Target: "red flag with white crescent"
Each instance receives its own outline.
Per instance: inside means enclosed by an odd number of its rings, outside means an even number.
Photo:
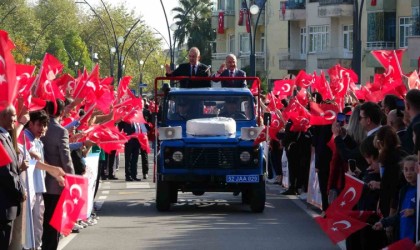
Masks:
[[[294,88],[295,84],[295,80],[293,79],[284,79],[282,80],[275,80],[274,83],[273,93],[278,96],[283,97],[287,97],[292,95],[293,93]]]
[[[4,167],[13,161],[12,160],[11,158],[4,147],[2,143],[0,143],[0,167]]]
[[[266,141],[267,136],[266,132],[266,128],[264,125],[263,127],[257,138],[255,139],[253,145],[257,145],[262,142]]]
[[[420,80],[417,70],[414,70],[408,77],[408,85],[410,89],[419,89],[420,84]]]
[[[310,111],[311,115],[310,122],[311,125],[327,125],[331,124],[336,121],[337,114],[339,113],[339,108],[337,104],[333,103],[326,103],[318,104],[314,102],[310,102]]]
[[[345,186],[344,188],[338,197],[332,202],[327,210],[327,213],[332,213],[337,211],[348,210],[352,210],[353,208],[358,202],[362,194],[364,183],[356,178],[350,175],[346,174],[345,177]]]
[[[224,13],[222,10],[220,13],[219,11],[218,18],[218,34],[224,34]]]
[[[295,78],[295,82],[296,86],[304,88],[306,88],[313,84],[314,82],[314,76],[306,73],[304,70],[301,70]]]
[[[6,31],[0,30],[0,89],[1,87],[0,96],[0,110],[4,109],[10,104],[12,104],[17,94],[18,89],[18,85],[16,83],[16,66],[15,61],[11,52],[12,49],[14,49],[14,44],[10,39]]]
[[[62,234],[66,236],[70,234],[74,225],[81,214],[87,202],[88,182],[87,178],[82,176],[66,174],[65,179],[65,187],[62,192],[51,219],[49,223],[53,227]]]
[[[347,238],[352,234],[357,231],[367,226],[367,224],[358,220],[352,218],[352,217],[339,213],[334,213],[328,214],[326,218],[319,217],[315,217],[315,220],[320,226],[334,244],[336,244],[341,241],[345,240]]]

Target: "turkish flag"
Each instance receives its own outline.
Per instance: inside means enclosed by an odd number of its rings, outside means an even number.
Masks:
[[[120,150],[124,148],[124,145],[128,140],[127,136],[119,131],[115,126],[108,126],[104,124],[100,124],[102,125],[97,125],[92,127],[85,131],[87,135],[85,138],[90,140],[94,142],[101,148],[106,152],[109,153],[114,150]]]
[[[377,59],[386,70],[385,74],[392,75],[393,75],[396,80],[398,76],[400,78],[403,74],[401,66],[402,60],[403,55],[406,49],[399,49],[397,50],[377,50],[371,51],[372,55]]]
[[[296,86],[304,88],[306,88],[313,84],[315,79],[314,80],[314,76],[306,73],[304,70],[300,70],[298,74],[295,78],[295,82]]]
[[[142,149],[144,150],[148,153],[152,152],[151,151],[147,134],[143,133],[138,133],[137,136],[137,138],[140,144],[141,148]]]
[[[279,110],[283,108],[284,106],[282,102],[281,103],[281,99],[276,97],[273,93],[274,92],[271,92],[267,94],[266,101],[270,102],[269,103],[268,106],[271,111]]]
[[[251,93],[254,95],[258,95],[260,92],[260,83],[256,80],[255,79],[250,89]]]
[[[352,218],[343,214],[337,213],[333,213],[331,214],[327,214],[327,218],[315,217],[315,221],[320,225],[322,229],[327,235],[334,244],[344,240],[352,234],[366,226],[367,224],[358,220]]]
[[[323,73],[322,71],[320,76],[316,76],[315,74],[315,80],[314,84],[312,84],[311,88],[313,92],[317,92],[322,95],[323,100],[333,100],[333,95],[329,84],[325,77],[324,71]]]
[[[67,174],[65,177],[65,187],[62,192],[51,219],[50,224],[53,227],[62,234],[66,236],[70,234],[74,225],[82,211],[87,201],[88,180],[84,177],[76,175],[71,175]]]
[[[245,12],[247,8],[247,4],[245,0],[243,0],[241,4],[241,7],[239,13],[238,25],[241,26],[243,25],[243,21]]]
[[[102,79],[99,84],[98,89],[95,91],[97,108],[101,110],[104,114],[108,114],[110,111],[110,104],[115,102],[114,101],[115,99],[114,95],[113,86],[111,85],[113,77],[107,77],[109,78]]]
[[[310,102],[310,111],[311,115],[310,122],[311,125],[327,125],[331,124],[336,121],[337,113],[339,113],[339,108],[337,104],[333,103],[326,103],[318,104],[314,102]]]
[[[285,79],[283,80],[275,80],[274,83],[273,91],[272,91],[275,95],[285,97],[292,96],[295,84],[295,80],[293,79]]]
[[[125,100],[124,102],[123,102],[114,106],[114,121],[119,122],[117,121],[122,120],[128,123],[136,121],[137,122],[141,123],[145,123],[142,113],[143,108],[141,98],[137,98],[136,97]]]
[[[135,98],[134,94],[131,91],[128,87],[132,78],[131,76],[124,76],[120,81],[117,91],[117,97],[119,102],[123,102],[131,98]]]
[[[284,121],[278,116],[276,112],[271,111],[270,113],[271,117],[271,121],[269,127],[269,136],[270,138],[278,141],[277,134],[281,129],[285,127]]]
[[[76,88],[73,94],[74,99],[81,98],[86,98],[91,93],[95,93],[95,92],[99,86],[100,79],[99,74],[99,64],[96,64],[89,76],[85,79],[87,80],[83,79],[78,83]]]
[[[410,89],[419,89],[420,83],[420,79],[417,71],[415,69],[408,77],[408,85]]]
[[[35,81],[36,87],[35,95],[42,99],[52,101],[55,105],[57,97],[61,95],[55,82],[53,81],[58,73],[62,71],[63,66],[59,60],[50,54],[46,53],[44,57],[40,71]]]
[[[220,13],[219,11],[218,18],[218,34],[224,34],[224,13],[222,10]]]
[[[14,44],[10,39],[6,31],[0,30],[0,85],[1,89],[0,94],[0,110],[2,110],[10,104],[12,104],[17,94],[18,89],[18,85],[16,83],[16,66],[11,50],[14,49]]]
[[[4,147],[2,143],[0,143],[0,167],[4,167],[13,161],[12,160],[11,158]]]
[[[266,128],[264,125],[263,128],[256,139],[254,141],[253,145],[257,145],[262,142],[265,142],[267,138],[266,129]]]
[[[298,101],[301,105],[306,107],[309,102],[309,100],[307,90],[306,88],[301,88],[297,94],[296,97]]]
[[[338,64],[328,69],[328,73],[330,77],[330,86],[333,96],[338,97],[344,97],[346,94],[350,85],[350,83],[354,83],[358,82],[358,77],[354,72],[353,70],[344,68]]]
[[[86,111],[84,115],[82,116],[80,120],[79,119],[80,125],[76,128],[79,130],[85,130],[89,128],[89,124],[88,122],[92,115],[96,105],[95,103],[91,103],[88,107],[88,105],[85,105],[85,109]]]
[[[385,250],[412,250],[416,249],[415,246],[415,245],[412,240],[408,238],[405,238],[398,241],[393,243],[393,244],[386,246],[388,247],[382,248]]]
[[[352,210],[352,209],[358,202],[362,194],[364,183],[351,175],[345,174],[345,186],[338,197],[331,203],[326,212],[327,214],[345,210]]]
[[[370,216],[376,213],[375,211],[370,211],[352,210],[343,210],[342,213],[351,217],[354,219],[365,222],[369,219]]]
[[[246,29],[247,33],[250,33],[251,32],[251,28],[250,19],[251,18],[250,13],[248,9],[246,9],[244,10],[244,14],[246,21]]]
[[[292,123],[290,130],[294,132],[306,132],[307,130],[310,126],[310,118],[311,116],[308,110],[299,103],[296,98],[292,98],[290,102],[286,109],[283,112],[283,116],[285,120],[289,120],[290,119]]]

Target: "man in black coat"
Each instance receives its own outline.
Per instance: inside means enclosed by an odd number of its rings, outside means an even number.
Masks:
[[[416,153],[418,152],[414,152],[413,133],[413,126],[418,123],[420,123],[420,90],[416,89],[412,89],[406,93],[406,107],[405,111],[409,114],[411,121],[407,128],[404,138],[402,141],[402,146],[405,151],[410,154],[412,153]]]
[[[179,65],[178,68],[173,71],[171,70],[169,65],[166,65],[166,76],[178,76],[201,77],[210,77],[211,73],[210,68],[211,67],[206,65],[199,62],[200,58],[200,50],[196,47],[192,47],[189,51],[188,55],[189,63],[184,63]],[[200,88],[211,87],[210,81],[206,80],[198,80],[198,81],[186,79],[180,81],[180,88]]]
[[[124,152],[125,160],[125,181],[141,181],[141,179],[137,178],[137,169],[138,159],[140,151],[140,144],[137,138],[130,138],[125,144]],[[136,133],[140,133],[141,129],[141,124],[137,123],[129,123],[122,121],[118,125],[119,130],[121,130],[128,135],[131,135]]]
[[[246,72],[237,68],[237,60],[235,55],[233,54],[228,54],[225,59],[225,63],[223,63],[217,72],[216,77],[246,77]],[[247,85],[246,80],[235,80],[231,81],[221,81],[221,86],[223,87],[242,88],[247,87]]]
[[[4,166],[0,166],[0,249],[8,249],[11,241],[13,229],[13,222],[20,213],[21,207],[21,202],[23,202],[25,198],[25,192],[19,178],[18,157],[14,148],[12,140],[9,131],[13,130],[16,122],[16,109],[12,106],[10,106],[0,112],[0,141],[13,162]]]

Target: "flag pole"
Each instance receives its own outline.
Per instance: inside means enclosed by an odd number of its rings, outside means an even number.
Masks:
[[[32,213],[31,196],[29,185],[29,176],[27,171],[26,174],[26,179],[27,199],[27,213],[29,217],[29,229],[31,245],[31,249],[35,249],[35,239],[34,234],[33,217]],[[24,162],[27,156],[27,145],[25,132],[23,131],[23,158]]]

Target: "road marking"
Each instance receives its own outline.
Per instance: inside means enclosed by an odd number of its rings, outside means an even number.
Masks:
[[[101,194],[109,194],[109,190],[105,190],[101,192],[103,193]]]
[[[68,236],[61,239],[60,238],[59,244],[57,248],[57,250],[61,250],[65,248],[70,242],[74,238],[78,235],[74,233],[73,233],[69,235]]]
[[[144,182],[142,183],[126,183],[126,188],[129,189],[135,189],[137,188],[142,189],[146,189],[150,188],[150,184],[148,182]]]
[[[107,196],[100,196],[99,195],[98,200],[103,200],[107,199]]]

